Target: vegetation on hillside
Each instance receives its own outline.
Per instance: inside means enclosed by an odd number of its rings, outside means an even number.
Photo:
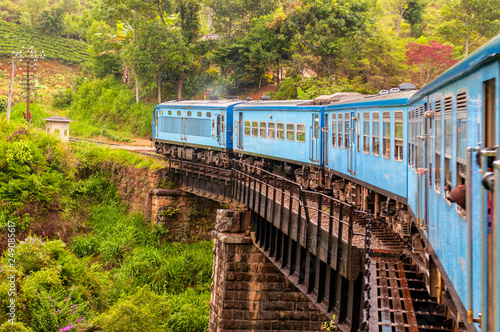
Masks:
[[[16,329],[24,331],[80,331],[89,330],[121,331],[130,326],[147,331],[201,331],[206,329],[208,321],[212,256],[212,242],[202,242],[192,245],[168,242],[168,232],[164,227],[145,224],[142,215],[128,214],[126,205],[121,200],[115,186],[103,170],[119,167],[159,167],[152,160],[122,151],[114,151],[93,146],[65,145],[53,137],[31,127],[8,124],[2,119],[0,127],[0,245],[5,249],[10,226],[14,223],[17,246],[13,252],[5,250],[0,260],[0,300],[3,308],[0,312],[0,331],[12,329],[7,316],[9,300],[10,280],[6,278],[14,273],[17,287],[16,304]]]

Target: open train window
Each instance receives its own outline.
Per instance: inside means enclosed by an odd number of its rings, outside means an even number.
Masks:
[[[192,116],[192,112],[190,111],[188,111],[187,114],[187,116]]]
[[[197,113],[197,117],[202,117],[202,112],[198,111]]]
[[[403,130],[404,126],[403,117],[403,112],[397,110],[394,114],[394,143],[395,147],[394,152],[394,160],[402,162],[403,160]]]
[[[435,113],[434,118],[435,124],[434,128],[435,132],[435,148],[434,146],[435,154],[434,158],[435,172],[434,180],[435,186],[435,190],[439,195],[441,191],[441,145],[442,129],[441,122],[442,122],[441,118],[442,114],[441,109],[441,100],[437,100],[435,103]]]
[[[349,139],[349,131],[350,125],[349,127],[350,122],[349,119],[350,115],[349,113],[345,113],[344,116],[344,127],[345,125],[344,134],[345,140],[344,145],[345,149],[348,149],[350,144]]]
[[[284,124],[283,122],[279,122],[278,124],[277,122],[277,139],[282,140],[284,140]]]
[[[266,126],[267,128],[266,122],[260,122],[259,133],[261,138],[266,138],[267,130]]]
[[[177,115],[180,116],[181,116],[181,111],[177,111]]]
[[[295,124],[293,123],[287,123],[286,133],[286,137],[287,141],[294,141],[295,131]]]
[[[386,111],[387,112],[383,112],[383,157],[387,159],[390,159],[391,153],[391,116],[390,112]]]
[[[207,112],[206,115],[209,119],[211,116],[211,112]]]
[[[252,131],[252,137],[258,137],[258,122],[256,121],[252,121],[252,128],[251,133]]]
[[[453,135],[453,124],[452,120],[453,106],[453,98],[450,94],[450,96],[445,97],[444,106],[444,155],[445,159],[444,164],[444,169],[445,193],[444,197],[446,198],[451,190],[452,182],[451,161],[452,157]]]
[[[172,115],[172,111],[170,110],[168,110],[168,115]]]
[[[268,138],[271,139],[275,139],[275,123],[273,122],[268,122]]]
[[[369,154],[370,142],[370,116],[369,112],[364,112],[363,115],[363,151],[365,154]]]
[[[337,116],[336,114],[332,114],[332,146],[334,147],[336,146],[337,138]]]
[[[163,110],[160,110],[159,113],[161,115],[163,115]]]
[[[238,124],[238,120],[235,120],[234,123],[234,134],[237,138],[238,134],[238,128],[239,128]]]
[[[297,141],[300,142],[305,142],[305,124],[301,123],[299,124],[297,124]]]
[[[457,93],[456,105],[457,131],[457,142],[456,146],[457,150],[457,181],[456,186],[465,184],[466,174],[467,148],[467,90],[465,89]]]
[[[380,143],[379,139],[380,135],[380,117],[379,112],[373,112],[372,119],[372,154],[375,156],[379,156]]]
[[[338,117],[338,147],[341,148],[342,148],[343,136],[343,119],[342,114],[339,114]]]
[[[244,124],[244,132],[245,136],[250,136],[251,129],[250,125],[250,121],[245,121]]]

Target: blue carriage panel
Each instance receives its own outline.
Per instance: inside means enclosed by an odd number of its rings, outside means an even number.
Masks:
[[[311,105],[310,101],[266,101],[262,102],[253,102],[234,106],[234,121],[235,125],[234,136],[234,151],[249,155],[268,158],[290,163],[308,165],[321,165],[321,124],[322,106]]]

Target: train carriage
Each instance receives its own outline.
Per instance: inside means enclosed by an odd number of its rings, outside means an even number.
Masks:
[[[492,204],[493,194],[481,185],[482,177],[479,164],[475,162],[478,154],[489,154],[498,159],[497,147],[500,141],[500,133],[497,129],[500,123],[499,109],[500,49],[500,35],[453,67],[437,79],[412,96],[408,104],[410,134],[408,168],[409,205],[414,212],[422,238],[427,239],[428,266],[428,284],[431,295],[440,296],[430,282],[437,278],[438,270],[463,317],[467,312],[469,323],[476,322],[475,327],[485,331],[496,331],[500,329],[498,302],[499,291],[498,264],[498,204]],[[452,190],[463,191],[465,201],[454,203],[450,194]],[[483,162],[483,175],[487,170],[486,162]],[[495,147],[486,151],[487,147]]]
[[[225,100],[208,101],[174,101],[162,103],[155,107],[153,118],[152,138],[158,153],[189,160],[195,160],[218,164],[224,163],[227,159],[227,153],[233,149],[232,130],[233,107],[243,101]]]

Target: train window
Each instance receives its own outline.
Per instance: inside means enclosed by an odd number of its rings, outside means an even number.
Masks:
[[[168,110],[168,115],[172,115],[172,111],[170,110]]]
[[[211,112],[207,112],[206,115],[206,116],[210,118],[211,116]]]
[[[251,129],[250,126],[250,121],[245,121],[244,126],[244,135],[246,136],[250,136]]]
[[[238,123],[238,122],[236,119],[234,122],[234,134],[237,138],[238,134],[238,126],[239,128]]]
[[[391,113],[387,111],[388,112],[383,112],[383,157],[387,159],[390,159],[391,153]]]
[[[315,115],[314,118],[314,138],[318,139],[319,137],[319,116]]]
[[[457,142],[456,146],[457,150],[457,185],[465,184],[466,172],[467,148],[467,91],[462,91],[457,94],[456,104],[457,122]]]
[[[163,115],[163,110],[160,110],[159,113],[161,115]]]
[[[453,141],[452,143],[453,132],[452,134],[453,126],[452,120],[453,104],[453,96],[449,96],[445,98],[444,105],[444,150],[445,162],[444,167],[445,193],[444,197],[447,197],[449,192],[451,191],[452,181],[451,164],[452,153],[452,149]]]
[[[190,111],[188,111],[187,114],[187,116],[192,116],[192,112]]]
[[[411,109],[408,113],[408,164],[411,168],[412,165],[413,155],[412,145],[413,139],[413,117]]]
[[[338,147],[341,148],[342,148],[343,136],[343,119],[342,114],[339,114],[338,117]]]
[[[268,122],[268,138],[271,139],[275,139],[275,123],[273,122]]]
[[[370,144],[370,116],[369,112],[364,112],[363,115],[363,151],[365,154],[369,154]]]
[[[301,123],[303,124],[297,124],[297,141],[300,142],[305,142],[305,124]]]
[[[403,161],[403,130],[404,126],[403,117],[403,112],[397,110],[394,114],[394,143],[395,147],[394,154],[394,159],[397,161]]]
[[[442,135],[441,118],[441,100],[435,101],[435,113],[434,118],[435,124],[434,129],[435,127],[435,148],[434,146],[435,152],[435,158],[434,162],[435,166],[435,173],[434,177],[435,189],[440,195],[441,187],[441,139]]]
[[[379,143],[380,128],[379,124],[380,120],[379,112],[373,112],[372,125],[372,154],[375,156],[379,156],[380,142]]]
[[[258,137],[258,122],[256,121],[252,121],[252,128],[251,133],[252,131],[252,137]]]
[[[337,118],[336,114],[332,114],[332,146],[334,147],[336,146],[337,136]]]
[[[180,116],[181,116],[181,111],[177,111],[177,115]]]
[[[360,152],[360,136],[361,124],[361,120],[360,113],[358,113],[357,116],[356,124],[357,140],[356,144],[357,146],[357,151]]]
[[[294,123],[287,123],[287,127],[286,134],[287,141],[294,141],[295,131],[295,127]]]
[[[266,138],[267,130],[266,122],[260,122],[260,124],[259,133],[261,138]]]
[[[345,139],[344,144],[344,148],[347,149],[349,148],[349,143],[350,145],[349,138],[349,122],[350,124],[349,117],[350,117],[349,113],[345,113],[344,116],[344,135]]]
[[[212,123],[211,130],[211,134],[212,138],[215,138],[215,122],[213,118],[211,122]]]
[[[200,112],[197,112],[197,116],[200,117],[202,117],[202,112],[198,111]]]
[[[282,140],[284,140],[284,124],[283,122],[279,122],[278,124],[277,122],[277,139]]]

